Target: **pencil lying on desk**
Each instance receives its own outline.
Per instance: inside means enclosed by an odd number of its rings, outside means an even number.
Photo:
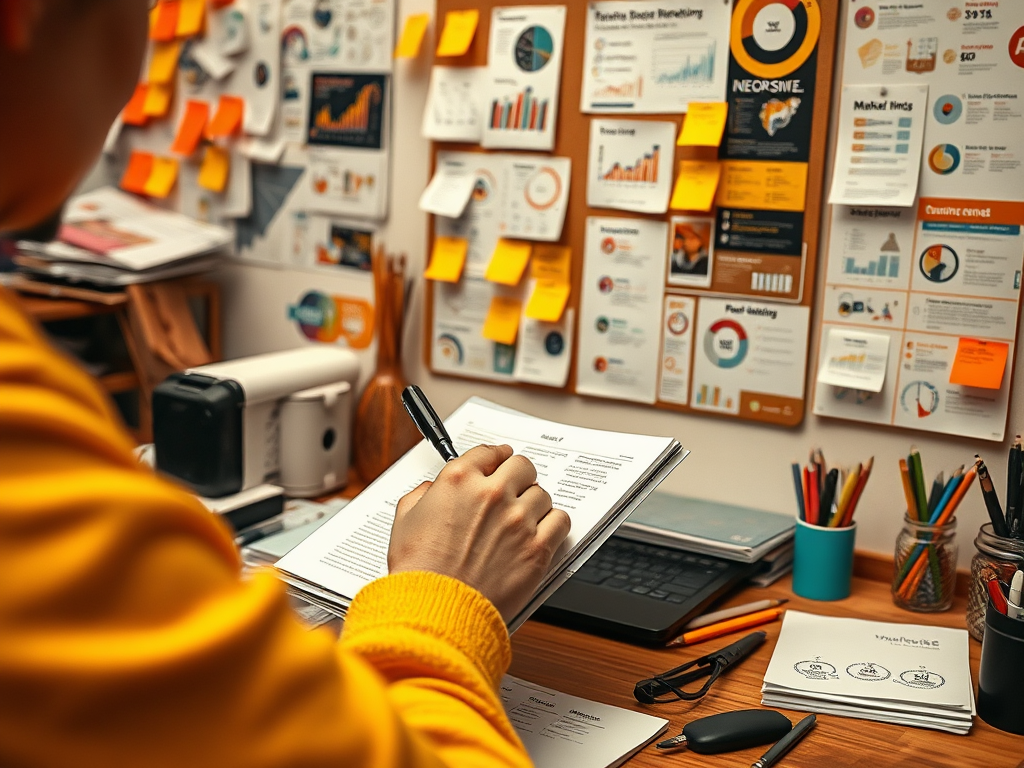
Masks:
[[[782,608],[773,608],[724,621],[687,632],[666,643],[666,647],[673,647],[698,643],[743,629],[775,621],[786,610]]]

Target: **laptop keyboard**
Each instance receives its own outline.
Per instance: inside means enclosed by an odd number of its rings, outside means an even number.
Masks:
[[[727,563],[698,555],[649,545],[612,536],[572,578],[586,583],[599,584],[603,587],[628,591],[651,599],[672,603],[683,603],[712,582],[728,567]]]

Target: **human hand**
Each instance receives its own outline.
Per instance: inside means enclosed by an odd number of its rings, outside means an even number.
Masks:
[[[564,511],[552,508],[550,495],[536,484],[537,470],[528,458],[514,454],[510,446],[478,446],[446,465],[433,483],[425,483],[402,498],[397,507],[388,553],[389,572],[424,570],[451,576],[478,590],[494,604],[507,623],[526,606],[548,569],[556,551],[570,530],[570,519]]]

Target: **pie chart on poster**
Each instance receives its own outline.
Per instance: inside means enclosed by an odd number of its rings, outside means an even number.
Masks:
[[[930,281],[942,283],[952,279],[959,269],[959,257],[949,245],[940,244],[930,246],[923,251],[920,258],[920,270],[924,277]]]
[[[945,95],[936,100],[933,110],[933,114],[936,120],[942,124],[951,124],[956,122],[962,114],[962,102],[956,95]]]
[[[820,11],[817,0],[738,0],[733,12],[733,21],[730,36],[730,49],[737,63],[754,77],[777,78],[790,74],[807,61],[817,44],[821,23]]]
[[[745,329],[736,321],[729,319],[722,319],[712,324],[704,334],[704,352],[711,363],[717,367],[727,369],[736,367],[742,363],[747,354],[749,343]]]
[[[955,145],[949,144],[939,144],[931,150],[928,156],[928,163],[931,170],[935,173],[941,175],[947,175],[955,171],[959,166],[961,157],[958,149]]]
[[[542,26],[531,26],[522,32],[516,42],[514,53],[517,65],[526,72],[534,72],[543,68],[553,56],[554,44],[550,32]]]

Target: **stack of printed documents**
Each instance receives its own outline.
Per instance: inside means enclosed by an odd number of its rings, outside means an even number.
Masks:
[[[941,730],[963,735],[968,733],[976,710],[969,666],[968,636],[966,630],[819,616],[790,610],[787,614],[762,687],[762,704]]]
[[[19,241],[15,263],[25,271],[37,277],[110,286],[144,282],[190,274],[214,266],[210,255],[231,245],[233,238],[231,231],[223,227],[201,222],[179,213],[158,208],[117,189],[106,187],[82,195],[69,202],[57,240],[49,243]]]

